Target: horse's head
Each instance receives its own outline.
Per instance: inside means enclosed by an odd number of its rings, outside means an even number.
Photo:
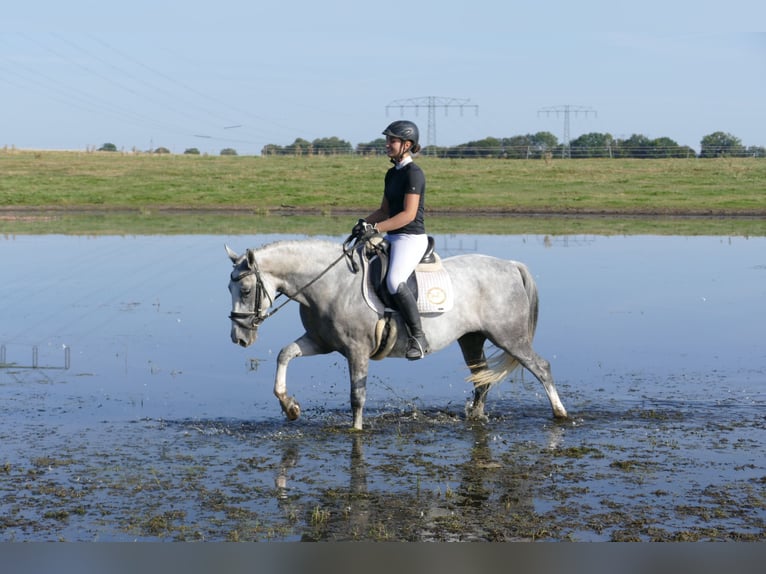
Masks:
[[[247,347],[254,343],[257,338],[257,330],[260,325],[269,315],[268,311],[273,302],[273,298],[264,282],[262,275],[256,263],[253,251],[248,249],[244,255],[238,255],[225,245],[228,256],[234,264],[234,268],[230,275],[229,288],[232,299],[232,309],[229,317],[232,321],[231,338],[233,342],[243,347]]]

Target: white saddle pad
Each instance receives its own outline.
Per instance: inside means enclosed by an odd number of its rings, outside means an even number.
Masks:
[[[441,264],[441,259],[435,254],[436,261],[432,263],[419,265],[416,269],[416,278],[418,286],[418,308],[421,313],[442,313],[451,310],[453,306],[454,300],[451,278]]]
[[[427,264],[420,264],[416,269],[416,277],[418,288],[418,309],[421,314],[442,313],[452,309],[454,302],[454,297],[452,283],[447,271],[443,268],[440,257],[435,253],[435,262]],[[386,311],[386,307],[375,292],[370,279],[369,264],[366,259],[362,257],[362,266],[363,274],[362,289],[364,298],[370,308],[381,314]]]

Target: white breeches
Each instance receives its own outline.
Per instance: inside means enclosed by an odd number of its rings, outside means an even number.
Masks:
[[[387,238],[390,244],[390,255],[389,268],[387,278],[387,286],[389,293],[395,294],[400,283],[406,282],[411,273],[413,272],[423,256],[428,245],[428,236],[424,234],[411,235],[407,234],[388,234]]]

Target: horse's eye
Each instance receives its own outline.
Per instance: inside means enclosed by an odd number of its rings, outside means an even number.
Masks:
[[[240,291],[240,295],[244,298],[249,296],[251,292],[251,289],[247,288],[241,288]]]

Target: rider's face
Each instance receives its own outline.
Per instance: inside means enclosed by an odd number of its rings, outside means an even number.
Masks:
[[[395,158],[399,157],[409,149],[408,143],[401,139],[392,136],[386,135],[386,148],[388,156]]]

